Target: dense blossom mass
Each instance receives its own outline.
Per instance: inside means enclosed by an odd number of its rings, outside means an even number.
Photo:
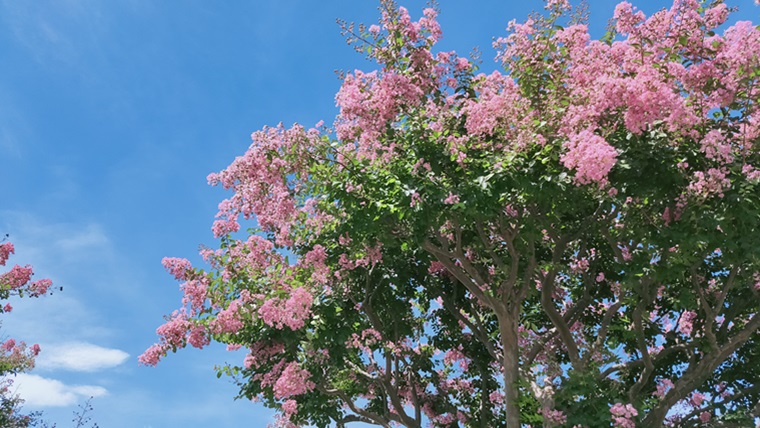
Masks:
[[[139,358],[149,366],[187,344],[201,348],[213,341],[249,351],[240,364],[221,369],[239,382],[241,395],[280,410],[274,425],[325,427],[360,422],[386,427],[630,427],[691,426],[708,423],[751,426],[760,409],[760,316],[760,150],[760,30],[748,22],[727,23],[731,10],[720,1],[680,0],[648,17],[627,1],[616,6],[610,31],[600,40],[591,39],[582,15],[565,0],[547,0],[546,10],[522,23],[510,22],[507,35],[494,41],[502,71],[480,73],[478,62],[434,47],[442,36],[435,9],[425,9],[418,20],[388,0],[382,2],[380,23],[369,26],[343,25],[349,40],[376,62],[376,70],[347,72],[335,100],[340,111],[331,127],[276,126],[253,133],[249,150],[208,181],[233,193],[220,204],[213,230],[221,245],[200,251],[211,270],[195,268],[185,259],[164,259],[164,265],[182,284],[183,304],[158,331],[160,340]]]

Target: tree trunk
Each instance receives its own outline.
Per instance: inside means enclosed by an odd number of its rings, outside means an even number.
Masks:
[[[520,412],[518,404],[519,388],[518,390],[519,368],[519,357],[517,323],[517,314],[511,313],[513,308],[506,308],[505,312],[497,314],[498,316],[503,352],[504,396],[504,400],[506,411],[506,428],[520,428]]]

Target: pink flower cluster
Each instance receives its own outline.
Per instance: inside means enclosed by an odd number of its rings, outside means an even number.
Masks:
[[[635,428],[636,424],[634,418],[638,415],[638,411],[630,404],[623,405],[622,403],[617,403],[610,408],[610,412],[612,415],[612,421],[615,428]]]
[[[213,228],[216,237],[240,230],[239,219],[242,214],[244,219],[256,219],[260,228],[275,235],[275,244],[287,246],[293,244],[290,235],[291,228],[301,212],[314,218],[313,207],[302,206],[292,197],[298,180],[292,179],[302,173],[306,176],[303,162],[288,160],[284,154],[298,156],[301,152],[305,156],[309,149],[318,145],[319,133],[315,128],[307,131],[298,124],[287,130],[281,126],[273,128],[267,128],[252,134],[253,142],[244,156],[239,157],[226,169],[217,174],[212,174],[207,178],[212,185],[220,184],[224,187],[236,191],[232,197],[220,203],[216,221]]]
[[[546,0],[546,4],[545,8],[549,10],[557,9],[562,10],[569,10],[571,6],[570,5],[568,0]]]
[[[165,268],[178,280],[187,280],[187,272],[191,270],[192,266],[190,262],[186,259],[182,258],[169,258],[167,257],[162,259],[162,263]]]
[[[594,182],[599,183],[604,183],[609,172],[615,164],[618,154],[616,150],[600,136],[588,130],[585,130],[571,136],[564,146],[567,151],[561,156],[561,161],[566,168],[576,170],[575,181],[579,184],[586,184]]]
[[[686,336],[690,336],[692,334],[694,321],[697,319],[697,314],[693,311],[684,311],[681,315],[678,321],[679,330]]]
[[[32,296],[40,296],[46,294],[48,290],[52,285],[52,281],[49,279],[42,279],[37,281],[32,282],[29,286],[29,290]]]
[[[211,322],[210,327],[214,333],[235,333],[242,329],[244,325],[241,318],[241,311],[242,303],[240,299],[236,299],[231,301],[227,307],[219,312],[214,320]]]
[[[697,171],[694,174],[694,178],[688,187],[689,192],[695,195],[703,197],[709,197],[715,195],[722,198],[724,195],[724,191],[728,190],[731,186],[731,180],[727,177],[728,172],[722,169],[710,168],[707,172]]]
[[[162,339],[162,340],[168,347],[177,348],[184,346],[185,335],[193,325],[187,318],[187,315],[183,312],[175,311],[167,322],[158,328],[156,332]]]
[[[298,264],[302,264],[307,267],[311,267],[312,271],[311,279],[318,284],[327,284],[330,274],[330,270],[326,263],[327,257],[327,253],[325,249],[322,245],[315,245],[312,250],[305,254],[302,263],[300,259]]]
[[[284,345],[280,343],[270,343],[256,342],[251,348],[250,353],[245,357],[244,362],[245,368],[253,368],[255,369],[270,361],[272,357],[277,356],[285,350]]]
[[[567,422],[567,415],[562,411],[554,409],[547,409],[541,408],[543,409],[539,409],[539,413],[543,415],[546,420],[552,425],[549,426],[559,425],[561,426]]]
[[[467,115],[466,127],[469,133],[476,136],[493,135],[497,129],[501,132],[505,132],[504,139],[509,140],[514,139],[518,134],[520,121],[525,121],[528,127],[527,123],[532,120],[532,116],[525,113],[530,111],[528,101],[523,97],[517,84],[513,78],[503,75],[496,70],[489,75],[479,75],[480,82],[476,87],[480,92],[478,98],[469,101],[465,108]],[[502,126],[509,123],[517,126]]]
[[[461,344],[458,348],[454,348],[447,351],[444,355],[444,364],[452,366],[457,362],[462,371],[467,371],[471,360],[462,353],[462,348]]]
[[[0,243],[0,266],[4,266],[11,254],[15,254],[15,250],[13,244],[9,242]]]
[[[303,394],[308,392],[315,388],[315,384],[309,380],[312,375],[306,370],[301,368],[297,362],[290,362],[284,369],[275,383],[273,389],[276,398],[281,399]]]
[[[310,292],[303,288],[299,287],[291,291],[290,295],[287,300],[272,298],[267,299],[257,311],[262,320],[268,325],[278,329],[282,329],[286,326],[295,331],[303,327],[306,319],[308,319],[311,313],[311,307],[314,298]]]
[[[180,285],[184,295],[182,302],[183,306],[189,306],[192,314],[200,312],[204,306],[207,298],[207,281],[204,277],[198,280],[190,280]]]
[[[7,371],[15,373],[31,369],[34,367],[35,359],[39,354],[41,349],[39,345],[35,344],[29,347],[23,342],[18,342],[11,338],[0,344],[0,362]]]
[[[350,348],[362,349],[366,354],[371,354],[373,351],[373,346],[379,343],[382,343],[382,335],[377,330],[371,329],[366,329],[361,332],[361,336],[355,333],[352,333],[351,338],[346,342],[346,346]]]
[[[186,343],[190,343],[193,347],[202,348],[211,342],[204,327],[195,325],[189,320],[187,315],[184,310],[174,312],[167,322],[157,329],[157,333],[160,338],[159,342],[151,346],[142,354],[137,358],[142,365],[155,366],[164,355],[170,350],[175,350],[184,347]]]
[[[393,147],[382,144],[380,138],[389,123],[393,121],[403,107],[421,105],[424,93],[420,87],[416,85],[411,77],[394,72],[380,74],[376,72],[366,73],[356,70],[353,74],[349,74],[344,80],[340,90],[336,96],[336,104],[340,109],[340,113],[336,121],[336,131],[339,139],[346,141],[357,141],[359,148],[358,157],[374,160],[381,154],[385,159],[391,152]]]
[[[18,289],[24,286],[30,281],[33,274],[32,268],[28,265],[24,267],[17,265],[15,265],[11,270],[1,275],[0,276],[0,284],[8,286],[11,289]]]
[[[654,395],[660,398],[664,398],[668,391],[674,387],[673,383],[670,379],[664,378],[659,380]]]

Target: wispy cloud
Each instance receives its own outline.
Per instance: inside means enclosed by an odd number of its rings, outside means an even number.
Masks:
[[[98,397],[106,395],[108,392],[104,387],[93,385],[67,385],[60,381],[31,374],[20,374],[15,377],[14,384],[19,395],[25,400],[25,404],[32,407],[55,407],[70,406],[78,403],[90,397]]]
[[[130,272],[120,261],[117,250],[109,236],[100,224],[93,222],[80,223],[46,222],[34,215],[22,212],[0,210],[0,232],[9,230],[17,251],[11,262],[23,264],[30,263],[35,269],[35,278],[49,278],[53,280],[53,295],[34,299],[16,299],[12,300],[13,312],[2,317],[3,330],[12,337],[32,343],[38,343],[45,348],[40,358],[51,356],[47,349],[51,346],[70,343],[95,343],[109,346],[117,339],[113,323],[106,321],[110,317],[100,310],[104,298],[128,301],[124,296],[130,292]],[[112,358],[118,359],[115,354],[108,354]]]
[[[66,64],[71,66],[76,65],[81,56],[80,50],[84,47],[93,45],[97,43],[99,35],[106,26],[97,2],[77,0],[53,2],[44,8],[23,2],[1,0],[0,5],[4,12],[5,23],[12,31],[18,43],[27,48],[35,59],[41,63],[48,63],[52,61]]]
[[[122,364],[129,358],[129,354],[121,350],[102,347],[90,343],[76,342],[54,345],[47,345],[39,356],[36,366],[41,370],[64,370],[84,372],[92,372],[112,368]]]
[[[11,232],[11,238],[17,246],[17,253],[16,257],[43,269],[48,268],[60,274],[63,268],[72,267],[75,272],[81,269],[80,264],[92,263],[94,259],[101,262],[107,261],[113,257],[113,248],[112,243],[100,224],[92,222],[85,223],[47,222],[35,215],[27,212],[0,210],[0,230],[6,230]]]

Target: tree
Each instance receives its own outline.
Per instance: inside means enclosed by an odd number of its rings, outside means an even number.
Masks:
[[[35,425],[39,417],[38,413],[25,414],[21,412],[22,399],[12,391],[13,379],[9,376],[31,370],[34,366],[34,360],[40,351],[39,345],[35,344],[29,347],[23,342],[17,342],[14,338],[9,338],[0,345],[0,427],[19,428]],[[33,270],[29,265],[23,266],[15,265],[10,270],[0,275],[0,314],[12,312],[12,306],[5,301],[12,296],[24,297],[22,296],[37,297],[46,294],[52,283],[48,278],[32,282]],[[0,243],[0,266],[5,266],[11,254],[15,252],[13,244],[7,241],[7,235]]]
[[[183,305],[157,331],[161,339],[139,358],[147,366],[187,344],[203,349],[211,340],[250,350],[242,365],[221,368],[240,382],[240,395],[280,410],[279,426],[346,424],[356,421],[382,426],[490,427],[526,425],[597,427],[751,425],[760,404],[760,317],[756,316],[760,299],[760,110],[760,29],[739,21],[719,35],[714,32],[730,15],[725,3],[682,0],[648,18],[624,1],[615,9],[614,24],[602,40],[590,40],[581,10],[572,12],[567,0],[548,0],[546,13],[511,25],[509,35],[494,42],[505,72],[478,73],[476,64],[451,52],[432,52],[441,34],[433,8],[415,23],[405,9],[383,0],[379,26],[344,26],[350,41],[379,65],[377,71],[346,73],[336,99],[340,112],[332,128],[275,127],[256,132],[246,153],[208,181],[234,191],[222,204],[213,228],[221,247],[200,251],[212,270],[194,269],[186,259],[164,259],[165,266],[182,283]],[[242,219],[252,226],[241,232]]]

